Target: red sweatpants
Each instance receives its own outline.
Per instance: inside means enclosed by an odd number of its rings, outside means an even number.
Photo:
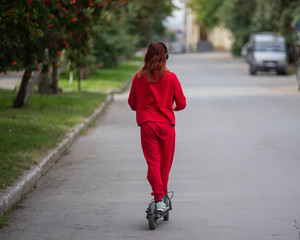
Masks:
[[[148,171],[147,178],[152,188],[152,195],[154,195],[154,201],[162,201],[162,195],[166,195],[170,169],[172,165],[174,155],[175,147],[175,126],[168,123],[158,122],[146,122],[141,125],[141,142],[143,151],[146,161],[148,165]]]

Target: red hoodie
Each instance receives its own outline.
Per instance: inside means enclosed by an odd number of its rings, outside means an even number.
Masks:
[[[165,72],[162,78],[159,82],[155,83],[151,83],[147,82],[145,75],[139,79],[136,73],[133,80],[128,100],[128,102],[132,110],[136,111],[136,121],[139,126],[143,123],[147,121],[160,122],[166,122],[175,125],[175,119],[174,110],[176,111],[183,110],[186,106],[186,99],[184,95],[182,90],[181,85],[176,75],[172,72]],[[176,106],[174,109],[174,101]]]

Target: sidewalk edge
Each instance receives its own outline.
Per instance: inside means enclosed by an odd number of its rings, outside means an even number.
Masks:
[[[73,127],[71,132],[67,133],[66,136],[55,148],[48,151],[40,163],[34,166],[29,170],[24,172],[24,174],[19,179],[16,183],[4,190],[0,191],[0,217],[20,200],[22,196],[29,192],[30,190],[43,174],[46,173],[53,163],[57,161],[76,139],[79,135],[80,131],[88,128],[88,124],[98,117],[103,111],[107,105],[113,101],[113,94],[108,94],[105,100],[94,112],[90,117],[86,118],[80,123]]]

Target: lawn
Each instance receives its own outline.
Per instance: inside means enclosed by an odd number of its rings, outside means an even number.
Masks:
[[[84,90],[100,90],[105,91],[111,89],[119,89],[123,87],[125,82],[132,78],[133,72],[137,71],[137,69],[141,66],[142,62],[142,57],[135,57],[129,61],[125,61],[121,62],[119,66],[109,69],[99,69],[101,68],[95,70],[92,76],[87,79],[81,81],[81,88]],[[65,89],[77,90],[77,76],[76,72],[73,73],[74,79],[73,83],[69,83],[69,73],[62,73],[60,77],[59,83],[59,87]]]
[[[7,90],[0,89],[0,154],[0,188],[5,188],[10,185],[21,175],[24,170],[29,169],[31,165],[39,162],[45,153],[56,145],[71,128],[88,116],[93,113],[94,109],[98,107],[105,98],[105,94],[85,92],[77,93],[64,93],[56,95],[41,96],[36,94],[32,95],[27,106],[23,109],[12,109],[12,100],[16,97],[16,92]]]
[[[92,76],[82,82],[82,92],[73,91],[61,93],[56,95],[46,95],[32,94],[26,107],[22,109],[13,109],[12,104],[17,92],[9,90],[0,89],[0,189],[4,189],[14,183],[24,170],[28,169],[34,164],[38,163],[49,149],[55,147],[71,129],[85,118],[91,115],[94,111],[106,98],[106,94],[88,91],[91,90],[99,90],[104,91],[108,89],[122,88],[125,82],[131,79],[142,63],[142,58],[137,58],[130,61],[122,62],[118,67],[111,69],[97,69]],[[59,87],[77,90],[77,82],[75,78],[73,84],[69,84],[68,79],[63,74],[59,81]]]

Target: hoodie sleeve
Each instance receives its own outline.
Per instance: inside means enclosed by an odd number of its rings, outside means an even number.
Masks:
[[[183,110],[186,106],[186,97],[185,97],[180,83],[176,75],[174,73],[174,87],[175,85],[174,96],[175,106],[174,110],[177,111]]]
[[[131,88],[128,100],[128,103],[132,110],[135,111],[136,111],[136,76],[135,76],[132,82]]]

